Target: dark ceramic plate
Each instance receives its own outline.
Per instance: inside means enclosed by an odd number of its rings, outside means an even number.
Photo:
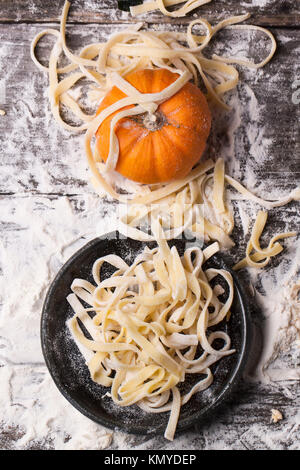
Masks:
[[[114,252],[130,263],[143,248],[145,244],[131,239],[116,238],[116,234],[109,234],[93,240],[74,254],[58,273],[50,287],[44,303],[41,322],[41,343],[46,364],[56,385],[65,398],[77,409],[90,419],[111,429],[118,429],[130,433],[153,435],[164,433],[170,413],[146,414],[135,405],[128,407],[120,407],[114,404],[111,399],[105,395],[108,389],[96,384],[90,379],[88,369],[66,326],[66,321],[73,313],[66,299],[70,291],[70,285],[75,277],[91,280],[91,268],[97,258]],[[202,421],[210,415],[228,398],[239,379],[244,368],[249,350],[250,334],[249,314],[245,295],[236,274],[232,273],[235,286],[235,294],[230,321],[222,324],[222,329],[230,335],[236,354],[222,358],[212,369],[214,381],[208,389],[193,396],[191,400],[181,408],[177,431],[182,431]],[[229,269],[221,255],[217,254],[207,262],[209,267],[213,267]],[[176,245],[179,252],[184,252],[185,240],[173,240],[169,245]],[[193,376],[184,382],[182,391],[188,391],[197,377]],[[156,246],[150,243],[150,247]],[[108,271],[107,276],[112,274]]]

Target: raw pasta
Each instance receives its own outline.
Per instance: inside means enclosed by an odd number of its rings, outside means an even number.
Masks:
[[[154,1],[145,2],[139,5],[134,6],[130,7],[130,11],[133,16],[136,16],[140,14],[144,14],[150,11],[154,10],[159,9],[164,15],[172,17],[181,17],[186,15],[186,14],[203,5],[211,2],[211,0],[158,0],[152,0]],[[185,4],[173,12],[169,11],[166,7],[177,5],[183,3]]]
[[[236,264],[232,269],[237,270],[245,267],[249,267],[260,268],[265,267],[269,262],[271,257],[275,256],[280,253],[283,249],[282,245],[277,240],[295,236],[298,234],[295,232],[290,232],[282,233],[272,237],[267,247],[268,248],[261,248],[259,240],[262,233],[264,229],[267,219],[268,213],[264,211],[259,211],[255,222],[252,231],[250,239],[247,245],[245,258]]]
[[[188,228],[193,235],[206,241],[217,240],[223,249],[234,246],[230,236],[234,226],[233,216],[224,199],[225,182],[230,184],[246,198],[253,200],[267,208],[300,198],[300,189],[296,190],[284,201],[272,202],[264,201],[252,194],[237,182],[225,174],[224,163],[220,158],[215,164],[211,160],[200,162],[186,178],[161,185],[148,186],[130,182],[130,189],[127,194],[117,184],[114,170],[118,160],[118,140],[114,132],[114,125],[122,118],[146,112],[152,115],[160,103],[172,96],[192,77],[197,82],[200,75],[207,90],[208,98],[227,109],[223,97],[224,93],[235,87],[238,82],[238,73],[235,67],[225,62],[232,62],[251,67],[259,68],[266,64],[272,57],[276,49],[276,42],[271,33],[263,28],[238,24],[249,18],[248,14],[228,18],[213,26],[203,18],[198,18],[190,22],[186,33],[170,31],[142,31],[142,23],[136,24],[125,30],[114,34],[104,43],[95,43],[85,46],[78,56],[69,50],[66,41],[66,24],[70,3],[66,0],[61,19],[60,31],[49,28],[39,33],[32,41],[31,56],[38,67],[49,74],[49,92],[51,108],[55,119],[67,130],[80,132],[85,131],[85,148],[95,190],[103,196],[103,192],[121,203],[128,205],[126,213],[120,220],[120,231],[133,238],[140,240],[153,240],[155,236],[140,229],[140,225],[146,215],[151,218],[161,216],[168,240],[179,235]],[[271,41],[271,50],[265,59],[257,65],[253,61],[216,57],[209,59],[203,55],[203,51],[217,32],[226,27],[257,29],[267,34]],[[83,78],[87,78],[92,82],[90,93],[98,102],[113,85],[118,87],[128,96],[105,109],[98,116],[86,115],[77,102],[70,94],[68,90]],[[147,67],[156,68],[166,68],[178,74],[177,80],[161,92],[154,94],[141,94],[122,77],[130,72]],[[105,118],[118,111],[111,124],[109,156],[105,164],[93,148],[92,144],[95,133]],[[42,37],[49,34],[55,36],[56,40],[51,52],[48,68],[40,64],[35,55],[36,46]],[[60,108],[62,104],[71,110],[83,123],[78,126],[71,125],[63,120],[60,113]],[[176,0],[166,0],[154,2],[163,11],[168,5],[180,3]],[[182,8],[192,8],[208,2],[188,0]],[[67,57],[70,63],[62,68],[57,65],[62,53]],[[199,36],[192,33],[196,24],[204,28],[205,34]],[[122,109],[129,105],[136,105],[129,110]],[[128,181],[122,179],[125,188],[129,186]]]
[[[220,324],[230,312],[234,293],[232,275],[223,269],[203,269],[203,263],[220,249],[216,242],[202,251],[198,246],[186,249],[181,258],[175,246],[169,247],[159,221],[155,218],[152,228],[158,247],[153,249],[146,247],[130,266],[115,254],[96,259],[92,271],[95,284],[75,278],[71,286],[72,293],[67,298],[74,311],[74,316],[67,322],[70,330],[86,360],[92,380],[105,387],[109,387],[112,400],[121,407],[136,404],[146,411],[156,413],[170,411],[170,416],[164,437],[173,440],[181,407],[196,393],[209,387],[214,379],[210,367],[223,357],[233,353],[228,334],[223,331],[209,331],[209,327]],[[209,281],[220,275],[228,286],[228,296],[224,303],[220,301]],[[181,395],[178,388],[188,374],[203,374],[204,378],[199,379],[187,394]],[[101,269],[104,263],[110,263],[116,270],[111,277],[102,280]],[[83,323],[92,339],[87,338],[78,323],[78,319]],[[223,340],[223,348],[214,349],[215,339]],[[91,307],[85,308],[81,302],[87,303]]]
[[[68,300],[74,311],[74,316],[67,322],[71,332],[87,362],[92,380],[110,389],[112,400],[120,406],[138,405],[144,410],[154,413],[171,412],[165,435],[166,439],[173,439],[179,417],[180,409],[193,395],[208,387],[214,381],[210,368],[216,361],[234,352],[230,347],[230,337],[223,331],[209,332],[208,327],[217,325],[229,316],[233,295],[232,275],[224,270],[210,269],[203,270],[203,262],[220,249],[233,247],[231,236],[235,221],[225,198],[225,187],[228,183],[244,197],[268,209],[300,198],[299,188],[281,201],[263,201],[225,173],[225,166],[222,159],[201,161],[186,178],[163,185],[149,186],[131,183],[131,190],[125,195],[118,191],[118,185],[114,183],[114,172],[118,159],[118,142],[113,128],[119,119],[147,112],[153,114],[161,102],[172,96],[192,77],[196,83],[201,76],[210,101],[228,110],[222,95],[236,87],[240,76],[232,63],[254,68],[263,67],[275,53],[276,43],[272,34],[263,28],[238,24],[249,18],[248,14],[222,20],[214,26],[202,17],[191,21],[185,33],[170,31],[143,31],[140,23],[113,35],[104,43],[95,43],[84,46],[78,55],[71,52],[66,43],[66,23],[70,2],[66,1],[61,20],[60,31],[50,28],[39,33],[32,41],[31,56],[38,68],[49,75],[49,96],[52,113],[61,126],[70,131],[85,132],[85,150],[96,190],[129,206],[124,217],[120,219],[119,230],[138,240],[157,241],[158,247],[152,250],[146,248],[130,267],[118,256],[112,255],[98,259],[93,266],[94,285],[82,279],[74,279]],[[250,60],[215,56],[208,58],[202,54],[216,33],[225,27],[260,30],[270,38],[271,48],[266,58],[257,64]],[[127,73],[149,67],[168,69],[179,75],[176,81],[160,93],[148,95],[140,93],[123,78]],[[247,248],[246,257],[234,269],[246,266],[262,267],[283,248],[276,240],[293,234],[289,233],[273,237],[267,249],[261,249],[259,239],[267,217],[260,211]],[[98,116],[86,114],[70,93],[70,89],[84,78],[89,79],[89,96],[98,103],[113,85],[123,90],[127,97],[102,111]],[[91,146],[96,131],[105,118],[117,111],[111,127],[109,156],[105,165]],[[132,9],[132,13],[137,14],[156,7],[167,16],[181,16],[210,0],[190,0],[177,10],[170,13],[167,7],[181,3],[177,0],[157,0]],[[197,238],[215,242],[203,251],[198,247],[188,248],[181,259],[175,247],[170,249],[166,240],[177,237],[188,228]],[[37,60],[35,52],[38,43],[46,34],[56,37],[47,68]],[[228,285],[229,295],[224,304],[208,283],[219,274]],[[205,374],[186,395],[181,396],[179,389],[187,374]],[[82,123],[77,126],[67,123],[61,115],[61,105],[67,107]],[[116,267],[115,273],[108,279],[103,280],[100,271],[104,262]],[[141,222],[148,216],[151,235],[141,229]],[[59,59],[64,54],[70,62],[65,66],[59,68]],[[201,35],[192,34],[196,24],[206,31]],[[220,350],[213,347],[216,339],[223,340],[224,344]],[[78,320],[82,322],[92,339],[85,337]],[[136,105],[131,110],[123,110],[127,105]],[[81,301],[86,303],[91,307],[85,308]]]

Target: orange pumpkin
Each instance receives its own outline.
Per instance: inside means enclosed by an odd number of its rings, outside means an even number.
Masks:
[[[119,142],[119,156],[116,171],[131,180],[147,184],[160,183],[185,177],[202,156],[211,127],[211,114],[205,97],[198,87],[188,82],[176,94],[159,105],[155,113],[156,121],[149,120],[149,113],[123,118],[119,121],[114,129]],[[166,69],[146,69],[128,74],[125,79],[138,90],[142,93],[156,93],[163,90],[178,78],[178,74],[173,73]],[[96,146],[102,160],[106,161],[109,151],[110,124],[112,117],[117,113],[112,113],[99,127],[96,134]],[[103,99],[99,108],[97,114],[126,95],[116,87],[113,87]]]

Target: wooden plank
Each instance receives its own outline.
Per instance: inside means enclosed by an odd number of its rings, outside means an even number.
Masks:
[[[94,191],[88,182],[89,178],[84,152],[82,134],[78,135],[62,130],[53,118],[49,108],[47,94],[48,78],[32,63],[29,52],[30,43],[35,34],[42,30],[44,26],[19,24],[2,24],[0,28],[0,70],[1,74],[0,107],[6,111],[6,115],[0,118],[0,143],[4,151],[1,159],[0,190],[2,194],[30,191],[42,193],[80,194],[84,191]],[[236,175],[247,183],[247,174],[252,170],[256,182],[268,176],[271,186],[287,191],[299,181],[299,107],[292,102],[293,86],[298,76],[299,52],[297,48],[300,32],[295,30],[276,30],[278,50],[272,61],[265,67],[257,71],[242,68],[238,90],[227,96],[233,107],[231,113],[215,110],[214,127],[210,140],[210,152],[212,156],[223,155],[230,168],[233,154],[240,169]],[[214,42],[214,51],[224,51],[224,45],[234,52],[235,44],[253,56],[257,47],[259,54],[263,54],[268,46],[260,35],[245,35],[238,31],[222,32]],[[122,26],[73,25],[68,28],[68,42],[74,52],[89,42],[106,39],[110,33],[119,30]],[[43,41],[38,51],[41,60],[46,64],[49,53],[47,42]],[[235,135],[235,148],[229,148],[233,131]],[[259,120],[259,126],[255,128],[255,120]]]
[[[254,24],[272,26],[285,27],[298,27],[300,23],[299,7],[294,0],[276,0],[265,2],[261,2],[260,6],[255,2],[248,0],[238,3],[234,0],[224,0],[214,1],[213,2],[203,6],[193,12],[206,18],[212,21],[229,16],[240,14],[248,12],[252,14],[251,20]],[[8,0],[0,0],[0,22],[58,22],[64,2],[63,0],[54,2],[50,0],[33,0],[29,2],[25,0],[19,0],[12,2]],[[117,8],[117,0],[104,0],[100,2],[97,0],[89,0],[87,3],[80,0],[74,0],[70,12],[69,21],[77,23],[96,23],[103,24],[110,23],[136,21],[128,12],[122,11]],[[191,20],[192,15],[186,18],[172,18],[163,16],[158,10],[139,17],[148,23],[167,22],[184,24]]]
[[[19,24],[0,24],[0,108],[6,110],[6,116],[0,117],[1,170],[0,175],[0,230],[3,246],[26,253],[34,274],[39,264],[49,264],[49,274],[54,275],[63,256],[68,257],[83,243],[97,234],[97,224],[100,219],[102,230],[106,222],[110,228],[114,208],[97,198],[90,183],[84,153],[82,135],[74,135],[60,129],[50,113],[47,97],[47,78],[36,69],[29,56],[29,49],[31,38],[46,25],[21,23],[57,22],[63,2],[37,1],[21,1],[11,2],[0,0],[1,22],[21,22]],[[241,74],[239,88],[227,97],[233,108],[229,114],[214,110],[214,125],[208,152],[213,156],[223,156],[226,160],[229,174],[233,173],[253,190],[267,198],[276,197],[277,192],[286,193],[300,182],[299,121],[299,106],[292,98],[299,75],[299,30],[278,28],[273,30],[278,42],[278,51],[270,64],[258,71],[240,68]],[[217,413],[196,429],[178,436],[174,444],[170,444],[161,438],[150,439],[145,436],[128,436],[114,442],[110,449],[127,448],[167,449],[174,445],[179,449],[219,449],[221,441],[225,449],[295,449],[300,439],[300,429],[295,420],[299,406],[298,383],[288,383],[289,394],[285,393],[284,386],[266,387],[243,380],[237,392]],[[83,3],[76,0],[71,18],[73,23],[104,23],[100,25],[72,25],[68,27],[68,41],[72,50],[78,50],[86,43],[107,38],[110,33],[120,29],[128,20],[128,14],[115,12],[112,1],[102,2],[99,11],[99,1],[84,2],[85,17],[79,8]],[[258,47],[260,57],[267,45],[260,36],[226,31],[213,43],[216,51],[224,52],[224,44],[235,52],[248,51],[252,57]],[[243,1],[243,12],[250,8],[258,14],[267,15],[264,24],[278,24],[286,14],[288,18],[281,26],[291,26],[297,21],[295,2],[269,2],[259,9]],[[299,223],[299,206],[295,203],[270,212],[265,236],[289,229],[294,231]],[[2,424],[0,430],[0,449],[21,448],[17,441],[25,432],[21,427]],[[36,223],[39,219],[47,221],[49,236],[53,236],[54,263],[49,263],[50,250],[40,243],[39,234],[31,225],[33,215]],[[231,254],[236,262],[244,253],[247,237],[241,231],[238,206],[234,204],[238,225],[233,236],[238,245]],[[232,13],[237,1],[215,2],[214,15],[223,16],[223,10]],[[53,446],[50,433],[49,439],[30,442],[28,449],[47,449]],[[272,269],[283,262],[293,243],[284,242],[285,250],[272,263]],[[284,415],[283,421],[275,425],[270,422],[272,408],[278,408]],[[252,223],[258,206],[239,203],[239,207],[245,208]],[[39,55],[46,64],[49,48],[44,41],[39,48]],[[159,14],[150,14],[149,21],[156,29],[161,26],[154,22],[163,18]],[[66,220],[58,220],[58,206],[66,205]],[[261,314],[253,303],[252,317],[258,320]],[[246,270],[238,274],[245,283],[249,282]],[[59,243],[55,242],[55,233],[60,233]],[[0,276],[3,276],[4,266],[0,266]],[[278,15],[271,18],[267,10]],[[104,24],[109,19],[114,25]],[[291,9],[283,12],[284,5]],[[206,11],[211,14],[209,4]],[[43,290],[37,298],[43,297]],[[47,18],[42,14],[47,11]],[[18,270],[18,265],[11,268]]]
[[[287,450],[297,449],[300,437],[300,427],[295,425],[295,416],[298,410],[297,403],[297,384],[289,385],[291,396],[287,397],[279,388],[267,388],[242,381],[239,385],[239,389],[215,414],[208,417],[204,423],[199,424],[196,428],[177,435],[174,442],[170,443],[161,437],[150,438],[146,436],[126,435],[119,439],[121,433],[117,434],[110,447],[111,451],[125,448],[129,450],[148,449],[152,450],[175,449],[202,450]],[[25,430],[17,426],[3,426],[0,431],[0,446],[2,450],[21,449],[17,441],[24,435]],[[43,449],[55,449],[50,430],[48,439],[34,440],[27,444],[26,450]],[[283,420],[275,424],[271,422],[271,412],[273,408],[279,409],[284,416]],[[68,435],[68,429],[64,429],[66,436]]]

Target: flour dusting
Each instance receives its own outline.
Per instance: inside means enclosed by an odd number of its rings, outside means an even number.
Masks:
[[[40,319],[43,302],[50,284],[60,267],[83,245],[97,236],[115,230],[117,226],[117,210],[115,204],[98,198],[89,182],[81,135],[72,135],[60,129],[51,114],[48,104],[46,78],[34,70],[29,79],[24,79],[23,63],[29,71],[29,41],[42,28],[26,24],[30,32],[26,41],[22,24],[12,31],[8,27],[0,42],[0,104],[7,112],[0,121],[0,141],[3,146],[0,181],[1,185],[0,206],[1,221],[0,262],[0,406],[3,429],[16,430],[12,448],[97,449],[235,449],[298,448],[296,436],[300,426],[300,412],[294,416],[284,413],[284,419],[270,424],[271,405],[266,411],[266,417],[247,415],[247,427],[244,423],[237,433],[223,418],[207,424],[198,432],[190,431],[177,437],[172,444],[160,438],[128,435],[119,431],[111,431],[90,421],[69,404],[56,388],[45,365],[40,345]],[[284,240],[284,252],[265,269],[257,271],[250,269],[242,273],[255,295],[254,300],[261,308],[264,345],[261,357],[249,379],[259,382],[265,387],[281,387],[282,393],[294,399],[300,398],[294,390],[299,378],[299,297],[292,298],[294,286],[299,279],[300,239]],[[275,93],[279,74],[272,79],[268,71],[243,71],[239,87],[227,97],[232,110],[225,114],[215,113],[213,132],[208,153],[225,159],[227,173],[240,181],[258,195],[267,199],[278,199],[290,191],[288,178],[283,178],[280,187],[270,183],[266,176],[276,138],[268,126],[268,108],[257,97],[257,87],[270,87],[265,93]],[[233,203],[236,222],[242,233],[231,253],[236,262],[243,255],[258,208],[255,204],[237,199]],[[299,225],[299,208],[294,204],[272,211],[270,222],[266,228],[266,237],[285,230],[295,230]],[[232,42],[230,54],[246,55],[248,39],[243,34],[239,40]],[[12,85],[17,81],[23,84],[22,95],[15,99],[15,89]],[[96,38],[106,26],[91,25],[92,33]],[[267,0],[256,1],[252,5],[265,6],[272,2]],[[6,448],[5,437],[0,437],[1,447]],[[287,44],[289,38],[282,34],[282,43]],[[249,7],[249,2],[241,2],[242,6]],[[30,2],[30,8],[34,11],[34,2]],[[96,2],[88,2],[92,9]],[[11,57],[17,58],[12,64]]]
[[[112,433],[86,418],[71,406],[58,392],[44,364],[39,338],[40,316],[44,298],[51,282],[59,269],[75,251],[96,236],[95,221],[101,217],[104,227],[114,211],[114,206],[99,205],[99,197],[88,195],[70,198],[66,197],[35,197],[23,194],[15,198],[0,199],[1,223],[5,226],[0,246],[1,285],[0,350],[0,373],[1,381],[0,406],[3,411],[1,418],[6,427],[19,426],[21,435],[17,443],[18,447],[25,448],[38,442],[49,448],[62,449],[100,449],[108,447],[112,439]]]

